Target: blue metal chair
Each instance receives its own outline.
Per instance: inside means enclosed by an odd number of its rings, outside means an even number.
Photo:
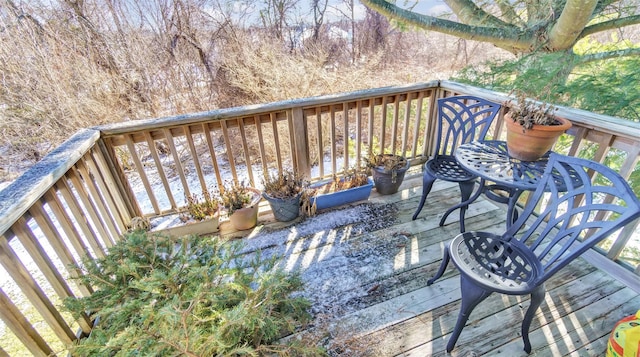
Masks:
[[[468,201],[471,196],[477,176],[460,166],[454,156],[456,148],[461,144],[484,139],[493,120],[501,108],[501,105],[479,98],[471,96],[456,96],[438,99],[438,129],[435,153],[433,157],[425,163],[423,173],[423,188],[421,200],[412,218],[414,221],[422,209],[436,179],[444,180],[458,183],[461,191],[461,203]],[[443,226],[446,219],[453,210],[460,208],[460,231],[465,232],[464,221],[465,213],[468,207],[468,203],[454,206],[447,210],[441,219],[439,226]]]
[[[640,202],[628,184],[618,173],[603,165],[589,160],[552,154],[538,186],[517,220],[501,235],[485,232],[464,232],[455,237],[446,248],[442,262],[436,275],[428,281],[428,286],[443,275],[450,259],[460,272],[462,302],[457,322],[447,346],[448,353],[453,349],[460,334],[475,306],[494,292],[510,295],[522,295],[531,294],[531,301],[523,320],[521,330],[525,352],[530,353],[529,328],[536,311],[543,301],[546,293],[544,283],[557,272],[583,253],[616,231],[640,216]]]

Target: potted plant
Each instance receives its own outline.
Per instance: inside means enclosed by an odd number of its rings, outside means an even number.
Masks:
[[[358,167],[359,168],[346,169],[341,177],[335,176],[329,181],[322,181],[315,183],[310,186],[310,195],[311,213],[328,208],[342,205],[362,200],[368,199],[373,185],[373,181],[368,176],[364,168]]]
[[[246,186],[243,181],[239,184],[235,183],[225,188],[221,195],[222,203],[226,210],[232,226],[237,230],[243,230],[250,229],[256,226],[257,222],[258,208],[258,204],[261,199],[261,191],[255,188]]]
[[[202,235],[217,232],[219,227],[219,214],[220,202],[217,196],[211,193],[207,190],[201,196],[194,194],[186,198],[186,209],[182,212],[178,214],[177,219],[167,220],[167,227],[161,224],[159,228],[154,229],[152,233],[159,233],[177,237],[193,234],[196,235]]]
[[[402,156],[393,154],[376,154],[364,159],[367,165],[371,170],[372,175],[376,190],[379,194],[386,195],[396,193],[398,190],[410,165],[409,161]]]
[[[269,203],[272,211],[277,221],[287,222],[293,220],[299,216],[301,200],[303,194],[309,183],[298,174],[290,170],[285,170],[272,175],[268,173],[263,182],[263,196]]]
[[[505,117],[507,132],[507,147],[509,155],[517,159],[524,161],[534,161],[538,159],[551,149],[559,137],[572,126],[571,122],[567,119],[553,115],[555,108],[547,103],[527,100],[523,92],[518,91],[516,96],[517,104],[510,101],[505,105],[510,108]]]

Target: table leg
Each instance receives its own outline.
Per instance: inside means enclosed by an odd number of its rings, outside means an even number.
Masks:
[[[516,209],[516,205],[518,200],[520,196],[523,192],[523,190],[513,188],[510,191],[508,202],[507,213],[507,219],[506,224],[508,229],[518,218],[518,213]]]

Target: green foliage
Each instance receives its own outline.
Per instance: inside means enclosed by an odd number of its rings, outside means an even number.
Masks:
[[[308,320],[308,300],[290,295],[303,287],[298,275],[291,276],[274,267],[275,260],[263,260],[259,255],[243,259],[237,255],[239,244],[224,243],[217,237],[198,238],[194,236],[178,238],[151,236],[139,231],[128,235],[110,250],[108,256],[99,260],[83,259],[85,273],[81,280],[96,290],[90,297],[65,300],[65,305],[75,316],[87,310],[92,317],[100,318],[90,336],[71,347],[72,355],[144,356],[195,355],[201,356],[240,355],[260,356],[275,353],[279,355],[321,355],[318,349],[297,345],[278,344],[277,339]]]
[[[564,86],[563,90],[566,94],[564,103],[568,105],[598,113],[616,116],[634,121],[640,121],[640,71],[640,57],[629,57],[586,64],[577,69],[572,79]]]
[[[477,68],[466,68],[454,79],[462,82],[506,92],[516,89],[523,91],[528,96],[552,103],[574,107],[598,113],[624,118],[635,121],[640,120],[640,88],[637,84],[640,79],[640,74],[637,70],[640,65],[640,57],[629,57],[592,62],[576,65],[578,59],[575,55],[564,53],[554,53],[552,54],[534,54],[511,61],[500,63],[488,63],[484,69]]]
[[[468,67],[464,69],[456,76],[455,80],[501,91],[508,92],[517,88],[528,96],[538,98],[542,100],[557,103],[555,96],[559,93],[548,88],[557,88],[566,77],[563,73],[567,67],[572,65],[572,55],[565,52],[548,54],[542,53],[536,53],[524,56],[514,60],[499,62],[490,62],[481,67]],[[540,98],[541,91],[548,94],[549,98]]]
[[[602,114],[615,116],[634,121],[640,121],[640,71],[640,57],[626,57],[585,63],[574,66],[577,60],[576,55],[555,53],[557,54],[533,54],[516,60],[499,63],[489,63],[484,69],[466,68],[455,80],[508,93],[514,89],[522,90],[528,96],[556,104],[578,108]],[[617,49],[603,46],[599,47],[592,41],[577,47],[578,53],[591,53],[595,51]],[[629,179],[635,192],[640,192],[640,168],[636,168]],[[623,159],[619,153],[617,158],[611,157],[607,163],[615,169],[619,169]],[[583,152],[578,156],[590,158],[594,155]]]

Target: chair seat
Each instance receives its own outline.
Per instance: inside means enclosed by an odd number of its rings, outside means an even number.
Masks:
[[[449,249],[452,261],[465,276],[491,291],[497,291],[511,295],[516,295],[528,294],[536,288],[538,279],[543,272],[543,267],[531,250],[517,240],[505,241],[501,236],[486,232],[466,232],[460,234],[453,239]]]
[[[475,179],[477,176],[471,173],[460,165],[454,156],[446,155],[441,155],[431,159],[425,163],[425,168],[432,176],[442,180],[457,182],[468,181]]]

